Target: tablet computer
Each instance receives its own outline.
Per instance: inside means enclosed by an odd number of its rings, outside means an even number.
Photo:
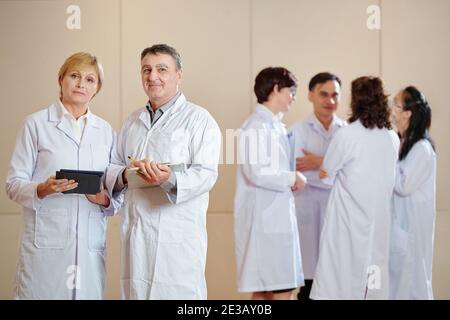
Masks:
[[[102,171],[75,170],[72,169],[61,169],[56,172],[56,179],[62,179],[75,180],[78,184],[77,188],[62,192],[65,194],[69,194],[73,193],[80,194],[95,194],[101,191],[101,182],[104,172]]]

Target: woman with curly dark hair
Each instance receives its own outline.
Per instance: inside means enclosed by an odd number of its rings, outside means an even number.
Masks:
[[[399,134],[401,143],[393,200],[393,208],[391,224],[390,281],[390,299],[433,299],[432,282],[432,269],[434,232],[436,212],[436,156],[433,142],[428,133],[431,123],[431,109],[425,96],[415,87],[409,86],[398,93],[394,100],[393,113],[393,118]]]
[[[395,171],[399,147],[399,138],[391,128],[389,119],[390,115],[388,104],[381,79],[374,77],[362,77],[352,81],[351,115],[348,126],[339,130],[331,142],[325,156],[320,174],[322,181],[332,186],[319,247],[319,257],[311,294],[311,299],[388,299],[388,274],[390,205],[395,179]]]

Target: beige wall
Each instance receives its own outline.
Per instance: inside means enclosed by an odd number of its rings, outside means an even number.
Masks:
[[[185,67],[182,89],[189,99],[208,108],[223,129],[237,129],[254,108],[252,89],[254,76],[262,68],[269,65],[283,65],[292,70],[300,80],[299,95],[293,109],[284,119],[288,125],[312,112],[306,98],[307,84],[311,76],[320,71],[328,70],[337,73],[343,79],[343,99],[339,114],[345,117],[348,112],[349,82],[362,74],[382,75],[388,91],[393,94],[408,83],[415,84],[427,94],[433,108],[434,118],[432,132],[438,151],[438,191],[434,275],[435,298],[450,299],[450,254],[446,244],[450,241],[450,200],[446,192],[450,186],[450,149],[445,140],[449,135],[450,110],[446,105],[446,94],[449,84],[446,73],[450,72],[450,22],[446,16],[450,10],[450,2],[446,0],[231,0],[182,0],[160,1],[128,0],[34,1],[0,1],[0,102],[5,118],[0,129],[0,180],[4,182],[16,134],[25,115],[44,107],[56,99],[58,90],[56,79],[59,66],[70,53],[83,50],[95,53],[103,62],[106,73],[105,85],[92,104],[93,111],[108,120],[117,131],[127,114],[145,103],[145,96],[141,87],[139,73],[139,54],[143,48],[157,42],[166,42],[176,47],[182,54]],[[248,294],[237,294],[233,246],[232,211],[236,168],[231,165],[221,165],[219,181],[212,192],[208,220],[209,248],[206,274],[210,299],[246,299]],[[14,277],[17,249],[21,224],[20,208],[0,192],[0,299],[10,299]],[[119,298],[119,216],[110,219],[108,238],[108,280],[106,298]],[[382,5],[382,31],[372,31],[366,28],[366,8],[372,4]],[[75,3],[81,7],[81,30],[67,30],[66,25],[66,7]]]

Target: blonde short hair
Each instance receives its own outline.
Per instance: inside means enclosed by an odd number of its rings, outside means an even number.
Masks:
[[[77,52],[68,57],[60,68],[58,75],[58,83],[60,87],[60,97],[62,100],[62,93],[61,86],[62,80],[65,75],[68,71],[80,66],[92,66],[96,69],[98,77],[98,82],[96,94],[100,91],[104,78],[104,74],[102,64],[98,61],[97,57],[94,56],[89,53],[83,52]]]

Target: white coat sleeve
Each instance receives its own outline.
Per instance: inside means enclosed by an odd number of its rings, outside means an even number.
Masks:
[[[124,195],[127,189],[127,187],[121,190],[115,190],[115,186],[118,178],[122,173],[125,169],[127,165],[125,153],[124,148],[124,135],[126,131],[125,124],[120,131],[114,142],[112,146],[110,158],[110,163],[106,170],[105,175],[105,188],[107,191],[111,202],[108,208],[109,212],[111,212],[111,210],[118,211],[123,204],[124,199]]]
[[[431,163],[436,160],[432,151],[431,147],[427,148],[422,142],[417,142],[410,151],[406,158],[405,158],[397,164],[395,188],[395,192],[401,196],[407,196],[415,192],[429,177],[432,173],[432,167]]]
[[[122,166],[118,166],[112,163],[114,155],[115,159],[114,160],[117,164],[117,160],[115,154],[117,152],[116,148],[117,138],[115,132],[111,129],[113,137],[111,146],[110,147],[110,155],[109,164],[105,171],[104,182],[105,188],[109,198],[110,198],[110,205],[107,207],[102,207],[103,214],[111,216],[114,215],[121,207],[123,203],[124,199],[124,192],[119,192],[114,190],[114,185],[112,181],[114,174],[109,173],[112,171],[117,173],[120,170],[115,170],[117,167],[121,169],[124,167]],[[114,176],[117,177],[117,175]]]
[[[251,129],[241,131],[238,141],[239,160],[243,174],[249,182],[258,187],[274,191],[285,192],[287,188],[294,185],[296,177],[296,172],[280,168],[279,157],[278,152],[281,152],[277,143],[275,148],[273,142],[278,139],[276,136],[272,140],[270,134],[262,134],[263,130],[255,130]],[[251,136],[252,132],[257,132],[257,138]],[[269,140],[271,148],[269,148]]]
[[[328,148],[323,161],[322,168],[328,173],[328,177],[322,180],[323,183],[329,185],[333,185],[337,175],[340,170],[353,158],[351,145],[349,141],[348,137],[343,134],[344,130],[340,129],[342,130],[338,131],[331,141]]]
[[[213,118],[208,115],[200,118],[196,125],[196,129],[192,134],[190,139],[189,146],[191,160],[191,164],[187,169],[181,172],[175,172],[176,182],[176,189],[166,194],[171,202],[176,204],[190,200],[205,193],[210,191],[216,182],[218,174],[218,164],[220,156],[221,142],[221,133],[217,124]]]
[[[38,150],[37,142],[39,138],[37,129],[34,123],[29,120],[25,120],[21,129],[17,137],[15,147],[13,152],[9,170],[6,181],[6,192],[9,198],[22,206],[36,210],[40,207],[41,201],[37,195],[37,187],[40,182],[32,181],[33,175],[35,169]]]

